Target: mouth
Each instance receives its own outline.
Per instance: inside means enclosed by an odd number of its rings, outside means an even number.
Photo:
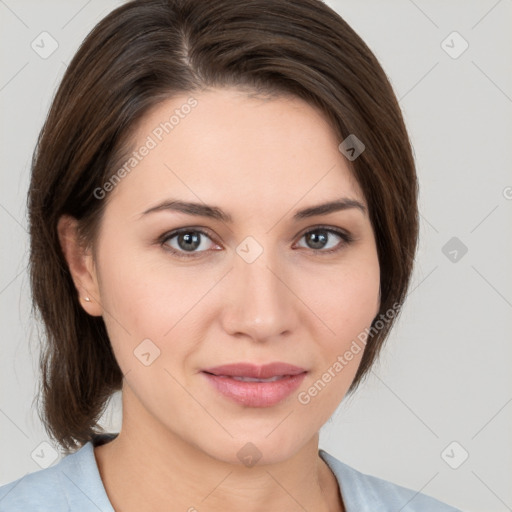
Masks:
[[[219,366],[202,370],[201,373],[205,375],[214,388],[224,396],[237,403],[249,407],[270,407],[278,404],[290,395],[301,383],[308,372],[300,367],[285,363],[272,363],[260,366],[247,363],[237,363],[228,365]]]
[[[218,376],[237,377],[252,379],[256,379],[262,381],[275,378],[298,375],[307,371],[305,369],[288,363],[278,362],[261,365],[257,365],[250,363],[241,362],[237,363],[208,368],[202,370],[203,372]]]

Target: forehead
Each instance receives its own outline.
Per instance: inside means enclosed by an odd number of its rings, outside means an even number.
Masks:
[[[333,129],[319,110],[299,98],[291,97],[264,98],[252,97],[237,89],[214,89],[206,92],[183,94],[161,102],[145,115],[132,135],[130,152],[122,163],[129,171],[114,192],[140,205],[169,195],[220,204],[240,202],[240,208],[248,205],[245,201],[257,198],[261,208],[281,200],[282,204],[294,203],[306,196],[311,199],[344,195],[365,203],[364,196],[346,160],[338,150],[339,140]]]

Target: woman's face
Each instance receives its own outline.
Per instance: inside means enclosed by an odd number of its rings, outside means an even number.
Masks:
[[[262,457],[262,462],[270,463],[288,459],[314,437],[338,406],[354,377],[364,350],[355,351],[353,341],[369,326],[379,310],[379,264],[373,231],[367,214],[357,206],[313,215],[296,215],[300,211],[346,198],[368,206],[338,147],[340,142],[319,111],[299,99],[255,99],[233,89],[215,89],[207,92],[182,96],[163,102],[145,117],[133,137],[137,154],[112,187],[98,236],[92,278],[87,290],[104,318],[117,361],[124,375],[123,429],[162,439],[180,439],[219,460],[238,464],[246,454]],[[253,376],[275,375],[274,382],[243,382],[233,378],[237,370],[213,370],[217,378],[204,370],[237,363],[255,364]],[[278,362],[294,365],[299,370],[275,369],[266,374],[258,374],[258,366]],[[173,201],[198,204],[177,210],[170,206]],[[245,368],[239,368],[239,376],[251,373]],[[186,233],[177,236],[174,231],[184,228]],[[350,360],[343,356],[348,351],[353,354]],[[345,242],[344,232],[354,240]]]

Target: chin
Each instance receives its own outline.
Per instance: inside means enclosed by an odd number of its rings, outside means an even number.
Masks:
[[[264,430],[255,428],[251,429],[253,434],[240,430],[237,436],[233,431],[233,438],[224,438],[223,442],[219,442],[203,448],[206,453],[217,460],[230,464],[249,467],[280,463],[290,459],[307,444],[316,433],[307,435],[303,432],[286,430],[283,425],[278,426],[279,422],[273,425],[275,430],[269,429]]]

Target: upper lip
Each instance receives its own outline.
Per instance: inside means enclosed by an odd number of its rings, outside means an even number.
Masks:
[[[220,376],[247,377],[265,379],[277,376],[296,375],[306,372],[306,370],[300,367],[286,363],[280,362],[275,362],[263,365],[257,365],[250,363],[242,362],[238,363],[223,365],[204,369],[201,371]]]

